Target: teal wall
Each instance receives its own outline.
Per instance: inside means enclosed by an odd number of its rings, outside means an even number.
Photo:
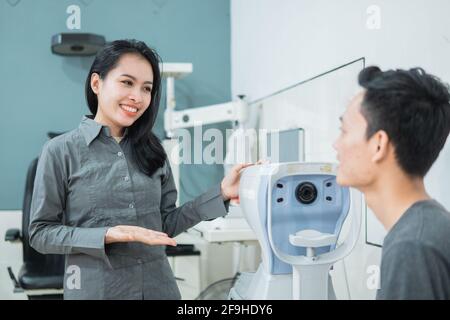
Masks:
[[[27,167],[32,159],[38,155],[47,137],[47,131],[67,131],[77,127],[83,115],[89,113],[84,98],[83,85],[93,57],[64,57],[51,54],[50,46],[51,35],[63,32],[91,32],[105,36],[107,41],[123,38],[133,38],[144,41],[150,46],[155,48],[165,62],[193,62],[194,72],[186,78],[177,81],[176,86],[177,109],[225,102],[231,100],[230,71],[230,0],[38,0],[0,0],[0,206],[0,210],[21,209]],[[181,175],[183,186],[181,193],[181,203],[185,202],[221,180],[224,171],[220,165],[182,166]],[[66,23],[67,16],[66,9],[71,3],[81,7],[81,30],[67,30]],[[163,99],[155,131],[159,137],[163,137]],[[224,129],[228,124],[222,124],[216,127]]]

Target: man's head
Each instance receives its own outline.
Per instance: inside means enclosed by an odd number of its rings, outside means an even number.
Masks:
[[[423,178],[437,158],[450,132],[450,97],[448,86],[443,84],[438,78],[428,74],[422,69],[418,68],[407,70],[391,70],[383,72],[377,67],[368,67],[361,71],[358,80],[363,90],[353,98],[341,119],[342,123],[341,134],[334,144],[340,162],[337,179],[339,184],[363,188],[373,183],[380,175],[395,171],[400,172],[411,178]]]

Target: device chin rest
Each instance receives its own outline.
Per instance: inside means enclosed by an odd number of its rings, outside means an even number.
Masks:
[[[337,236],[333,234],[326,233],[322,233],[316,230],[306,229],[308,230],[303,230],[299,231],[293,235],[289,235],[289,240],[292,245],[302,247],[310,248],[314,248],[328,246],[332,245],[337,241]]]

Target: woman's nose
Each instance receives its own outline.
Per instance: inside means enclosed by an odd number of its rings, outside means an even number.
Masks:
[[[142,96],[140,90],[133,90],[130,94],[128,98],[136,103],[141,103],[142,101]]]

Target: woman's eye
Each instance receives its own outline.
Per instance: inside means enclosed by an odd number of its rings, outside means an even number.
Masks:
[[[144,90],[149,93],[151,93],[152,89],[151,87],[145,87],[145,89]]]
[[[121,82],[125,84],[127,85],[130,86],[132,85],[132,82],[128,80],[124,80],[124,81]]]

